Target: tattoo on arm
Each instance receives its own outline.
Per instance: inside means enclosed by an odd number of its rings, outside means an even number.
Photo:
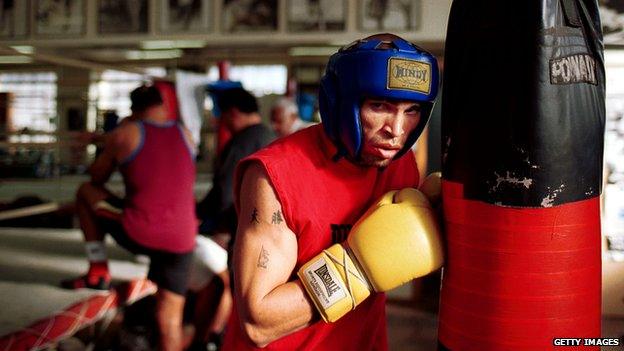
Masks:
[[[261,251],[258,258],[257,267],[264,268],[265,268],[266,270],[269,259],[269,253],[262,245],[261,250]]]
[[[280,210],[277,210],[279,211],[273,213],[272,218],[272,224],[280,224],[283,222],[282,215]]]
[[[255,207],[254,209],[251,216],[251,223],[259,224],[260,223],[258,217],[258,211]]]

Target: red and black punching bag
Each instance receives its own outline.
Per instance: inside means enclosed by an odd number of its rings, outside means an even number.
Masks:
[[[448,250],[442,285],[439,320],[439,350],[467,351],[512,350],[554,350],[553,338],[580,338],[601,337],[601,247],[599,201],[602,179],[603,138],[605,121],[605,80],[602,37],[597,2],[589,0],[502,1],[498,0],[454,0],[450,13],[445,53],[445,70],[442,105],[443,163],[443,201]],[[595,350],[599,348],[582,346],[574,350]]]

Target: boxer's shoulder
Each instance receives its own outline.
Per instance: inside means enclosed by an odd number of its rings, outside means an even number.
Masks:
[[[129,141],[138,139],[142,133],[142,126],[140,122],[136,121],[129,121],[122,124],[117,128],[111,132],[111,138],[114,142],[119,143],[124,143]]]

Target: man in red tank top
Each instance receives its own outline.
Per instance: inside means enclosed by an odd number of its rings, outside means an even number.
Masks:
[[[193,190],[195,175],[195,151],[190,132],[180,124],[170,120],[158,90],[152,86],[143,86],[134,90],[131,94],[133,114],[105,137],[105,148],[89,169],[91,180],[81,185],[77,193],[76,208],[85,239],[89,269],[86,275],[62,282],[62,286],[71,289],[82,288],[109,289],[111,277],[109,273],[104,241],[105,234],[110,233],[120,245],[136,254],[143,254],[150,257],[149,279],[155,282],[159,288],[156,297],[156,320],[159,332],[159,350],[182,350],[182,317],[189,267],[195,242],[196,226]],[[116,169],[120,171],[125,182],[126,196],[121,200],[106,189],[105,184]]]
[[[320,101],[322,124],[308,128],[281,139],[240,162],[237,169],[235,185],[235,197],[239,222],[234,247],[234,301],[237,313],[232,314],[227,328],[223,350],[251,350],[265,347],[270,350],[386,350],[385,294],[374,292],[332,324],[320,320],[315,303],[296,272],[314,257],[333,244],[345,242],[352,227],[373,203],[387,191],[419,186],[419,177],[414,156],[410,149],[422,131],[428,119],[437,91],[438,79],[437,62],[431,54],[392,34],[382,34],[366,38],[344,48],[330,58],[325,75],[321,80]]]

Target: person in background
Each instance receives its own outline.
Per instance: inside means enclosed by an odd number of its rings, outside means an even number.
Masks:
[[[235,167],[240,160],[265,146],[275,139],[274,133],[266,126],[262,122],[257,101],[253,95],[242,88],[233,88],[219,92],[216,102],[221,112],[221,121],[232,134],[232,138],[228,141],[223,150],[217,157],[211,189],[204,199],[196,205],[196,214],[200,221],[199,232],[212,238],[223,247],[227,247],[229,252],[233,241],[232,237],[236,232],[237,218],[233,200],[233,183]],[[217,307],[210,307],[216,311],[211,322],[207,323],[207,330],[197,330],[194,345],[220,344],[221,335],[231,311],[232,299],[230,288],[230,271],[223,271],[213,270],[219,281],[221,294],[211,294],[203,289],[198,293],[196,303],[198,307],[203,309],[195,312],[201,314],[206,307],[211,305],[211,301],[217,303]]]
[[[266,126],[262,122],[257,101],[255,97],[243,88],[233,88],[220,92],[216,102],[221,112],[221,121],[231,133],[232,137],[225,146],[222,152],[217,156],[212,183],[212,188],[204,198],[197,204],[196,213],[201,222],[199,232],[206,234],[224,233],[233,234],[236,230],[237,222],[233,199],[232,187],[235,167],[240,160],[267,145],[275,139],[275,134]]]
[[[271,110],[271,114],[270,119],[273,130],[278,137],[283,137],[293,133],[299,130],[313,125],[314,123],[304,121],[299,116],[297,104],[291,99],[286,97],[282,97],[276,101]]]
[[[150,256],[149,277],[157,286],[155,318],[158,329],[159,350],[181,351],[184,347],[182,321],[189,269],[195,244],[196,230],[193,189],[195,178],[195,151],[190,132],[183,125],[170,120],[158,90],[152,86],[142,86],[130,92],[132,115],[106,136],[104,149],[89,168],[90,181],[81,185],[76,195],[76,208],[84,236],[89,268],[85,276],[61,282],[63,287],[71,289],[83,288],[100,289],[109,289],[111,281],[104,239],[108,232],[120,245],[133,253]],[[122,200],[104,187],[115,169],[121,171],[127,193]]]

